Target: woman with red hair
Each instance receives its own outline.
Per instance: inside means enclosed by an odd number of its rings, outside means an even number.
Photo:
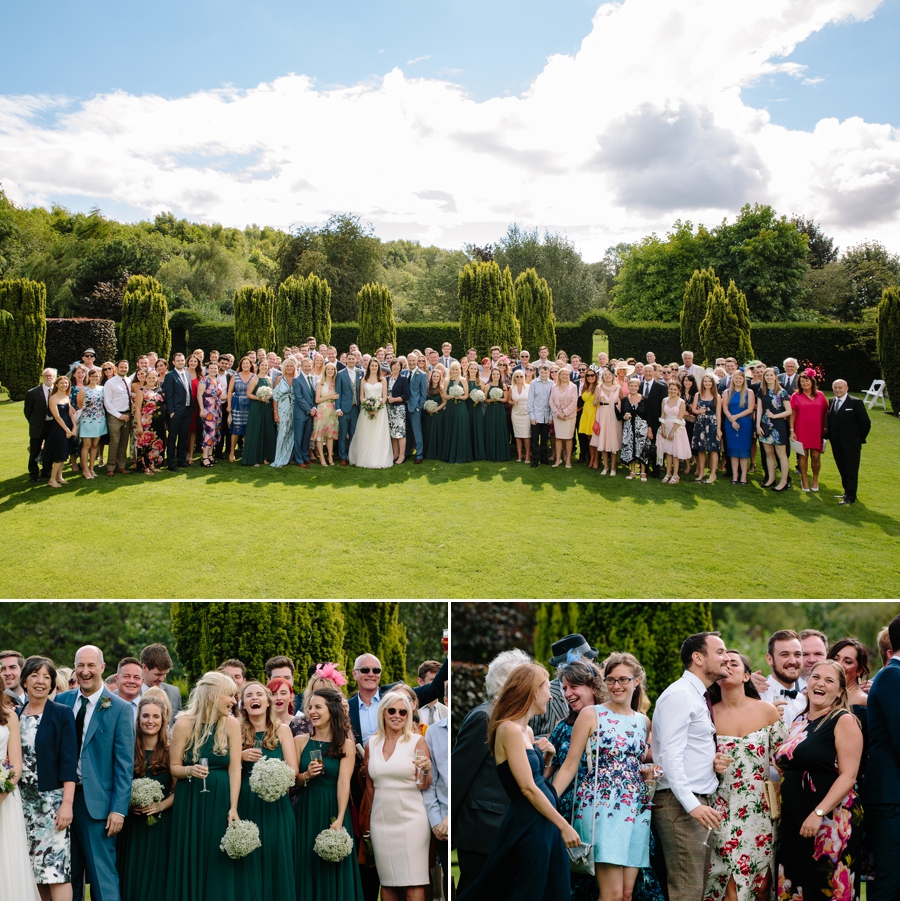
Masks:
[[[279,724],[290,726],[294,711],[293,706],[294,694],[291,682],[283,678],[277,677],[270,680],[265,687],[271,692],[273,699],[273,709],[275,717]]]

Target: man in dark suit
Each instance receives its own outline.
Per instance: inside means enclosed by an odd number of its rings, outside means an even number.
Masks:
[[[52,420],[49,410],[49,397],[58,372],[54,368],[43,369],[41,384],[31,389],[26,393],[23,410],[25,418],[29,421],[29,457],[28,466],[30,481],[36,483],[42,478],[49,479],[52,460],[43,461],[39,471],[37,460],[48,434]]]
[[[312,372],[312,361],[306,357],[301,364],[301,373],[293,380],[294,410],[294,461],[301,468],[309,468],[310,455],[309,447],[312,430],[312,423],[315,413],[315,384]]]
[[[169,471],[177,471],[179,466],[188,466],[187,449],[191,416],[191,386],[190,377],[185,367],[185,359],[183,353],[176,353],[173,358],[174,369],[166,374],[163,383],[163,391],[166,409],[169,414],[168,431],[167,464]]]
[[[341,466],[348,465],[349,444],[352,440],[357,425],[360,407],[359,402],[359,385],[363,377],[363,371],[357,368],[357,354],[351,350],[347,355],[347,365],[337,374],[335,384],[338,397],[335,406],[339,419],[339,431],[338,450]]]
[[[865,405],[862,401],[849,395],[847,382],[839,378],[832,384],[834,396],[828,407],[826,436],[830,442],[833,455],[841,476],[844,493],[840,498],[840,505],[847,505],[855,503],[857,496],[858,476],[861,454],[861,445],[865,443],[871,424]]]
[[[661,415],[662,405],[668,395],[667,386],[656,379],[654,369],[650,366],[645,366],[643,376],[639,390],[645,401],[646,420],[648,424],[648,428],[652,430],[652,441],[656,443]],[[658,478],[660,473],[655,452],[650,454],[648,462],[648,469],[651,477]]]
[[[896,702],[900,692],[900,616],[895,616],[888,627],[892,656],[873,681],[868,697],[867,713],[868,723],[869,759],[863,790],[866,819],[866,832],[872,842],[874,853],[876,878],[868,890],[868,901],[900,901],[900,705]]]
[[[428,383],[428,378],[418,367],[418,355],[414,352],[409,355],[408,361],[410,369],[408,378],[409,392],[409,397],[406,408],[409,427],[407,437],[407,454],[411,455],[413,447],[415,448],[415,463],[419,464],[423,461],[424,451],[421,421],[422,410],[426,398]]]
[[[784,360],[784,372],[778,375],[777,379],[780,385],[785,389],[789,396],[793,394],[798,388],[798,371],[799,365],[797,359],[790,357]]]

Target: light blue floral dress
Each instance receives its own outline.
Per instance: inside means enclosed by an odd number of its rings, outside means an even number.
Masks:
[[[275,459],[271,466],[277,468],[282,467],[290,463],[293,453],[294,442],[293,421],[294,400],[292,387],[283,376],[278,382],[273,390],[272,403],[276,405],[279,422],[277,426],[276,451]]]
[[[106,415],[103,401],[104,391],[102,385],[96,388],[84,387],[84,400],[79,422],[79,434],[81,438],[88,438],[101,437],[108,434]]]

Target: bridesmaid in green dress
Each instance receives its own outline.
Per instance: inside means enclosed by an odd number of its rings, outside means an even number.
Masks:
[[[297,776],[297,756],[290,727],[276,720],[271,692],[259,682],[251,681],[243,686],[240,719],[242,745],[241,786],[238,807],[239,816],[255,823],[259,829],[262,848],[236,862],[238,899],[275,899],[279,901],[293,901],[296,897],[295,871],[293,865],[295,838],[294,814],[288,794],[273,802],[263,800],[251,790],[249,780],[254,764],[264,756],[283,760]]]
[[[444,447],[443,461],[450,463],[472,463],[472,448],[468,410],[465,401],[468,396],[468,384],[461,376],[460,364],[453,362],[450,367],[449,374],[442,388],[442,397],[447,405],[445,416],[446,437]],[[452,397],[449,392],[457,386],[463,389],[462,395]]]
[[[349,717],[343,706],[343,697],[337,690],[325,687],[315,690],[308,702],[308,715],[313,727],[312,735],[299,735],[294,739],[300,762],[299,781],[303,786],[296,809],[296,854],[298,901],[362,901],[362,887],[355,846],[351,854],[338,863],[325,862],[313,850],[316,836],[325,829],[339,830],[342,826],[352,836],[353,830],[349,812],[350,785],[355,761],[355,750]],[[321,754],[321,761],[312,760],[313,751]]]
[[[472,454],[473,460],[486,460],[485,443],[485,406],[481,403],[476,405],[471,399],[471,392],[475,389],[485,391],[480,377],[477,363],[472,362],[468,365],[467,374],[467,385],[468,389],[466,405],[468,412],[471,432]]]
[[[237,686],[228,675],[208,671],[198,682],[192,691],[187,708],[178,715],[173,732],[170,753],[170,771],[176,779],[183,780],[177,789],[177,802],[173,809],[166,901],[239,901],[235,889],[235,862],[220,850],[219,845],[229,823],[239,819],[237,811],[240,787],[241,743],[240,725],[230,714],[236,702]],[[202,759],[207,759],[207,767],[199,764]]]
[[[426,459],[442,460],[444,455],[444,445],[446,438],[446,425],[447,418],[446,403],[442,396],[442,378],[440,369],[435,369],[430,373],[426,401],[435,401],[439,407],[432,413],[423,412],[422,422],[426,451]]]
[[[500,369],[492,369],[488,383],[484,388],[486,397],[484,414],[485,424],[485,459],[492,462],[507,462],[510,458],[509,435],[506,414],[506,405],[509,399],[508,389],[504,386],[502,373]],[[493,401],[490,396],[492,389],[502,391],[502,398]]]
[[[258,374],[251,379],[247,387],[247,394],[250,404],[242,457],[242,465],[259,467],[260,463],[267,465],[275,459],[277,430],[274,420],[274,408],[271,395],[267,401],[260,400],[255,392],[264,387],[271,389],[272,383],[268,375],[268,365],[265,360],[258,362]]]
[[[116,851],[116,862],[119,873],[121,896],[129,901],[158,901],[166,895],[172,820],[172,815],[168,813],[174,803],[173,780],[169,770],[168,705],[162,700],[152,696],[143,696],[138,705],[133,778],[150,778],[160,783],[164,792],[164,799],[143,808],[131,808],[117,840]],[[148,825],[149,815],[158,818],[154,825]]]

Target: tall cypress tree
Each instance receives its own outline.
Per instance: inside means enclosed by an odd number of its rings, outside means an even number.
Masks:
[[[879,361],[894,415],[900,415],[900,287],[883,288],[882,297],[877,308],[876,343]]]
[[[154,351],[162,358],[167,359],[171,349],[172,337],[168,322],[168,304],[161,285],[155,278],[136,274],[129,279],[124,292],[120,333],[122,346],[120,353],[123,358],[133,361],[144,354]]]
[[[735,355],[739,366],[755,358],[752,346],[751,335],[751,323],[746,295],[736,287],[734,280],[730,280],[726,298],[738,320],[740,332],[740,348],[739,353]]]
[[[699,327],[699,335],[704,357],[703,366],[709,366],[714,364],[716,356],[733,356],[738,360],[741,347],[740,330],[738,319],[731,307],[721,286],[717,285],[708,296],[706,314]],[[734,287],[733,280],[730,287]]]
[[[509,345],[520,346],[520,334],[519,323],[516,313],[517,305],[516,296],[509,267],[501,271],[496,261],[468,263],[458,276],[458,287],[460,307],[460,331],[464,347],[475,347],[480,354],[484,354],[495,343],[505,349]]]
[[[308,334],[316,336],[318,343],[331,344],[332,321],[331,316],[332,291],[326,279],[319,278],[313,272],[306,279],[311,298],[312,322],[312,329]]]
[[[686,285],[680,319],[680,328],[681,346],[683,351],[691,351],[699,357],[702,351],[699,330],[700,324],[705,316],[708,298],[716,286],[721,285],[711,266],[709,269],[695,270]]]
[[[274,321],[277,353],[285,346],[298,345],[306,341],[309,335],[314,335],[310,293],[307,289],[307,279],[290,275],[278,288]]]
[[[399,620],[399,602],[350,602],[343,605],[346,628],[344,643],[349,669],[356,657],[366,653],[374,654],[381,662],[383,669],[381,684],[405,679],[407,637],[405,628]],[[357,687],[351,675],[350,691],[355,691]]]
[[[393,311],[393,298],[390,289],[383,284],[371,283],[363,286],[357,295],[359,312],[358,322],[359,326],[358,344],[363,353],[374,354],[378,348],[390,343],[396,345],[396,323]]]
[[[521,334],[521,348],[526,349],[536,355],[539,347],[545,344],[549,349],[552,357],[556,353],[556,334],[552,292],[546,280],[539,277],[535,269],[529,268],[520,273],[515,282],[517,308]]]
[[[274,318],[275,296],[273,291],[265,287],[256,288],[246,286],[236,290],[234,296],[234,333],[235,353],[239,358],[252,349],[264,348],[275,349],[275,335]]]
[[[546,666],[552,654],[552,644],[565,636],[579,631],[579,607],[586,606],[577,602],[549,602],[545,601],[536,603],[534,639],[534,659]]]
[[[510,269],[507,265],[503,270],[501,278],[499,302],[496,319],[491,322],[492,333],[483,351],[487,353],[490,347],[496,344],[505,351],[510,346],[521,347],[521,337],[520,324],[517,314],[518,302]]]
[[[26,279],[0,281],[0,309],[9,315],[0,318],[0,383],[7,389],[12,400],[23,400],[28,390],[40,383],[46,352],[46,288],[44,284]]]

